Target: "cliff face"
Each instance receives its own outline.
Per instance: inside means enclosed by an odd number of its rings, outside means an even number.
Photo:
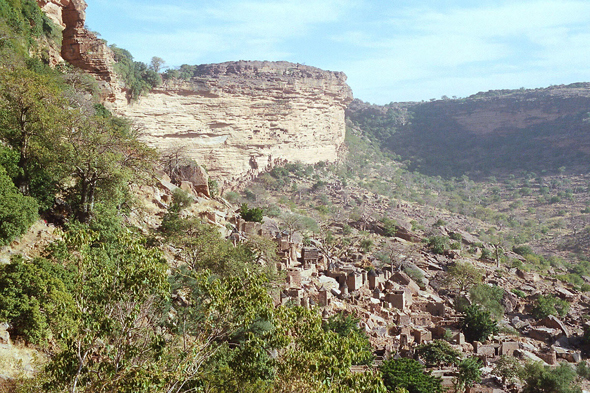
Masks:
[[[123,100],[117,101],[116,112],[131,119],[145,131],[144,140],[161,151],[182,148],[185,155],[206,166],[212,176],[233,187],[263,171],[285,161],[308,163],[336,160],[345,135],[345,108],[353,98],[344,73],[325,71],[312,67],[283,62],[249,62],[242,61],[198,66],[193,78],[187,81],[172,80],[130,104]]]
[[[37,0],[38,5],[57,25],[62,27],[63,41],[60,54],[54,52],[52,62],[57,63],[65,61],[95,76],[100,86],[104,101],[113,103],[118,95],[122,95],[113,67],[114,63],[114,57],[112,52],[105,43],[94,34],[85,28],[85,21],[86,17],[85,10],[88,4],[83,0]]]
[[[406,103],[392,104],[382,107],[368,105],[357,101],[349,107],[348,115],[354,124],[383,139],[384,144],[403,158],[413,161],[411,168],[432,175],[485,177],[523,171],[539,173],[558,171],[561,166],[572,172],[586,171],[590,156],[590,83],[576,83],[566,86],[562,85],[536,89],[502,90],[479,93],[463,99],[444,100],[422,103]]]
[[[284,62],[233,62],[198,66],[190,80],[172,80],[133,103],[128,102],[114,72],[114,57],[107,45],[84,27],[86,4],[84,0],[37,0],[40,6],[54,22],[63,27],[63,43],[60,54],[53,62],[64,60],[94,75],[100,83],[104,102],[116,113],[127,117],[144,130],[144,140],[161,151],[182,148],[183,154],[207,167],[211,175],[232,187],[284,161],[299,161],[306,163],[336,160],[345,135],[345,108],[353,98],[344,73],[325,71],[312,67]]]

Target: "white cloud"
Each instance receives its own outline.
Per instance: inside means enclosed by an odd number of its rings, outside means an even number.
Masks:
[[[530,87],[541,86],[553,77],[555,84],[574,78],[588,78],[582,73],[590,69],[590,3],[578,1],[558,1],[542,0],[534,1],[444,9],[439,6],[418,5],[414,7],[386,11],[372,30],[358,28],[331,38],[336,42],[356,47],[354,54],[336,65],[345,69],[356,96],[381,102],[409,99],[426,99],[443,95],[468,95],[484,89],[521,86],[530,82]]]
[[[346,71],[356,96],[375,102],[471,94],[480,90],[565,83],[586,79],[590,68],[590,2],[578,0],[468,1],[442,2],[438,0],[415,1],[406,6],[387,0],[218,0],[201,1],[183,0],[167,3],[160,0],[89,0],[88,14],[93,13],[93,6],[108,9],[112,19],[106,21],[118,34],[106,38],[131,51],[138,60],[147,61],[154,55],[162,57],[171,65],[190,64],[246,59],[299,61],[329,69]],[[102,27],[92,24],[92,28],[101,31]]]

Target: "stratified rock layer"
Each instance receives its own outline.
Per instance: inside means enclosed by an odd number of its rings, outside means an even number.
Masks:
[[[124,94],[121,90],[114,71],[114,57],[113,53],[103,40],[99,39],[95,33],[88,31],[85,27],[85,10],[88,4],[83,0],[37,0],[38,4],[54,23],[62,27],[63,40],[60,54],[53,54],[54,58],[50,61],[55,64],[63,60],[95,76],[100,86],[104,102],[113,102],[117,99],[117,95],[123,96]]]
[[[353,98],[344,74],[286,62],[249,62],[242,61],[199,66],[190,81],[171,80],[130,105],[125,101],[117,102],[116,112],[131,119],[145,131],[144,140],[161,151],[180,148],[189,157],[206,166],[212,176],[234,187],[262,171],[286,161],[308,163],[336,160],[345,135],[345,108]]]

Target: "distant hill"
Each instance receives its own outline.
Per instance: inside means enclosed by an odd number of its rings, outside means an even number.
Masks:
[[[475,178],[521,172],[553,173],[562,170],[575,172],[586,171],[590,162],[590,83],[577,83],[538,89],[500,90],[479,93],[463,99],[447,99],[418,103],[393,103],[383,106],[371,105],[355,99],[347,111],[348,120],[371,138],[400,156],[401,160],[411,160],[410,168],[431,175],[440,175],[446,177],[466,175]]]

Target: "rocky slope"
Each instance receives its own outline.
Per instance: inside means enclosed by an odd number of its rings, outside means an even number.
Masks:
[[[187,81],[178,79],[169,81],[132,104],[118,100],[115,111],[129,118],[145,130],[144,140],[161,150],[183,148],[184,154],[206,166],[212,176],[234,187],[279,163],[287,161],[299,161],[306,163],[336,160],[345,135],[345,108],[353,98],[344,73],[327,71],[312,67],[284,62],[252,62],[241,61],[199,66],[194,77]]]

